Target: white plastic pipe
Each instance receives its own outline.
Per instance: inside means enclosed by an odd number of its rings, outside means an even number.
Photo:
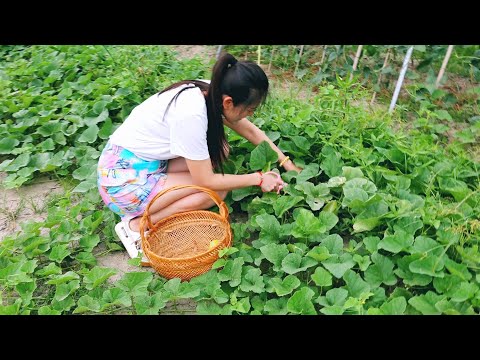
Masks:
[[[453,49],[453,45],[449,45],[444,59],[439,73],[436,81],[436,85],[434,86],[438,87],[443,76],[447,65]]]
[[[357,49],[357,50],[354,61],[353,65],[352,72],[350,75],[350,80],[354,79],[353,78],[353,73],[356,69],[358,64],[359,59],[363,46],[364,45],[359,45]]]
[[[394,108],[401,88],[408,65],[411,55],[413,51],[413,46],[411,46],[408,50],[404,59],[404,60],[399,77],[395,89],[389,109],[389,113],[391,113],[392,112]]]

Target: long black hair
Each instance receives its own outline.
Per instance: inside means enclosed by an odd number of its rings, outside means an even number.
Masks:
[[[252,105],[256,106],[264,102],[267,96],[269,84],[268,79],[264,71],[256,63],[249,61],[238,61],[235,57],[228,53],[223,53],[213,66],[210,84],[197,80],[186,80],[175,83],[164,89],[159,94],[185,84],[190,84],[194,86],[184,88],[175,95],[167,106],[167,111],[171,104],[179,95],[183,91],[193,87],[198,87],[200,90],[208,92],[205,98],[206,103],[208,120],[207,138],[208,150],[213,168],[223,173],[223,164],[227,157],[229,146],[225,134],[222,117],[223,113],[223,94],[232,97],[233,105],[247,107]]]

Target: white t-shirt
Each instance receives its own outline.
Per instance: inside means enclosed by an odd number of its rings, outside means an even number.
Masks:
[[[155,94],[134,108],[127,118],[110,137],[111,143],[121,146],[146,160],[166,160],[178,157],[182,157],[192,160],[203,160],[210,159],[207,142],[207,132],[208,122],[205,98],[200,89],[191,85],[183,85],[159,95]],[[164,114],[168,104],[175,94],[185,87],[191,87],[180,94],[171,104],[165,116]]]

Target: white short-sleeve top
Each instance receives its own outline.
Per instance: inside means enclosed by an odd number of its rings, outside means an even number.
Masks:
[[[210,158],[207,143],[207,130],[208,122],[205,98],[200,89],[189,84],[180,86],[158,95],[158,93],[150,97],[134,108],[128,117],[115,131],[110,137],[111,143],[121,146],[146,160],[166,160],[178,157],[182,157],[192,160],[204,160]],[[168,104],[177,93],[187,87],[171,104],[166,115],[165,112]]]

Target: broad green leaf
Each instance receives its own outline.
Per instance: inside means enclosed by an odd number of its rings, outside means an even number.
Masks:
[[[456,276],[448,274],[447,274],[442,278],[437,278],[439,277],[434,278],[433,283],[433,285],[438,294],[447,294],[453,291],[453,292],[459,287],[461,282],[462,282],[460,278]]]
[[[326,307],[335,305],[338,306],[343,306],[346,300],[348,295],[348,291],[342,288],[335,288],[328,291],[327,292],[325,296],[320,296],[317,300],[318,303]]]
[[[86,265],[93,266],[95,266],[97,263],[97,258],[90,252],[80,252],[76,255],[75,259],[80,262]]]
[[[280,269],[283,260],[289,253],[286,245],[284,244],[279,245],[275,244],[269,244],[260,248],[260,250],[267,260],[276,266],[274,267],[274,271],[278,271],[276,269]]]
[[[345,279],[346,288],[351,297],[358,298],[363,294],[369,293],[371,289],[370,285],[362,279],[360,275],[351,270],[347,270],[343,276],[344,281]]]
[[[310,267],[315,266],[318,262],[309,257],[303,257],[303,259],[301,255],[293,253],[295,254],[289,254],[283,259],[281,264],[282,266],[282,270],[289,274],[294,274],[298,272],[304,271]]]
[[[242,267],[244,263],[244,258],[237,258],[233,260],[228,260],[223,269],[219,271],[218,276],[219,281],[229,281],[229,286],[235,287],[239,285],[241,281]]]
[[[36,153],[32,155],[29,164],[33,169],[42,172],[50,171],[56,168],[56,166],[52,164],[51,165],[52,153],[48,152],[46,153]]]
[[[96,170],[97,172],[96,166],[92,166],[92,164],[85,164],[87,165],[82,165],[82,166],[73,171],[72,175],[74,179],[80,180],[84,180],[88,178],[92,177],[96,178]]]
[[[115,283],[120,288],[135,296],[147,295],[147,288],[153,277],[152,273],[148,272],[130,272],[125,274],[121,279]]]
[[[328,259],[322,262],[322,265],[333,275],[338,279],[342,278],[346,271],[352,268],[356,264],[352,259],[352,255],[346,253],[339,256],[335,256]]]
[[[326,212],[322,211],[319,215],[318,217],[322,226],[322,229],[325,228],[325,232],[329,231],[337,224],[339,219],[338,218],[334,213],[330,212]]]
[[[269,300],[265,302],[264,310],[267,314],[272,315],[285,315],[288,313],[287,304],[287,299],[282,297],[283,298],[278,298]]]
[[[18,156],[3,169],[0,169],[0,171],[4,171],[13,172],[17,171],[23,167],[27,166],[30,160],[30,154],[25,153]]]
[[[54,141],[50,138],[49,138],[37,145],[37,149],[38,148],[44,152],[50,151],[55,149],[55,145]]]
[[[395,274],[399,276],[406,285],[413,286],[425,286],[429,284],[432,280],[431,276],[415,273],[411,272],[409,268],[411,262],[419,259],[422,255],[416,254],[408,256],[405,256],[397,260],[398,268],[394,270]]]
[[[342,202],[342,206],[348,206],[352,205],[355,201],[361,204],[366,202],[370,196],[372,196],[376,193],[377,189],[374,183],[364,178],[355,178],[346,182],[343,187],[344,198]]]
[[[319,175],[320,173],[319,169],[319,165],[315,163],[311,163],[311,164],[306,165],[300,173],[296,177],[297,184],[300,184],[306,181]]]
[[[15,286],[15,289],[22,299],[23,301],[23,305],[26,306],[30,304],[32,297],[33,293],[36,289],[37,287],[36,283],[36,279],[33,279],[33,281],[29,282],[20,283]]]
[[[455,201],[459,202],[463,200],[471,191],[465,182],[449,177],[448,178],[439,176],[438,179],[439,183],[439,187],[443,192],[451,194],[455,199]]]
[[[69,245],[65,244],[61,245],[57,245],[53,247],[50,253],[49,258],[51,261],[54,261],[58,263],[61,263],[65,258],[71,254],[71,249],[70,251]]]
[[[331,257],[330,253],[326,247],[322,245],[323,246],[316,246],[309,251],[306,255],[316,260],[316,261],[321,262]]]
[[[250,170],[260,170],[264,168],[268,163],[275,164],[278,159],[278,155],[270,146],[267,141],[263,141],[251,152],[250,161]]]
[[[405,312],[407,304],[406,299],[403,297],[397,297],[381,305],[380,307],[381,313],[387,315],[401,315]]]
[[[214,301],[219,304],[223,304],[228,302],[229,301],[229,297],[222,289],[218,288],[213,291],[211,296]]]
[[[92,249],[96,246],[97,246],[100,241],[100,238],[98,234],[88,234],[90,235],[85,235],[80,239],[79,243],[82,248],[86,251],[92,251]]]
[[[18,146],[20,142],[16,139],[12,138],[2,138],[4,139],[0,140],[0,155],[9,154],[10,154],[12,150]]]
[[[319,219],[310,211],[303,208],[297,208],[296,211],[297,217],[296,215],[294,226],[292,227],[292,231],[291,235],[297,238],[307,239],[316,235],[324,233],[327,231],[327,224],[321,223]]]
[[[445,262],[445,266],[451,274],[456,276],[465,281],[471,280],[472,276],[472,275],[465,264],[460,264],[446,257]]]
[[[274,289],[277,295],[280,296],[284,296],[289,294],[300,285],[300,281],[296,276],[292,275],[287,275],[283,280],[277,277],[270,279],[270,284]]]
[[[106,281],[110,277],[116,274],[117,272],[116,270],[109,268],[97,267],[97,266],[93,268],[84,276],[83,281],[85,285],[86,289],[91,290],[95,288]]]
[[[162,299],[162,293],[158,293],[153,295],[142,295],[134,298],[134,306],[136,311],[138,315],[157,315],[161,309],[166,306],[166,301]]]
[[[338,176],[342,174],[342,168],[344,164],[340,154],[336,153],[331,153],[327,155],[326,155],[325,159],[321,162],[320,168],[331,178],[332,177]]]
[[[280,239],[281,226],[277,219],[272,215],[266,214],[262,214],[255,217],[255,222],[259,225],[261,229],[260,236],[261,239],[278,241],[279,237]]]
[[[413,261],[409,265],[409,270],[414,273],[432,276],[435,277],[443,277],[444,275],[443,269],[444,265],[443,257],[441,258],[433,255],[429,255]]]
[[[98,113],[94,111],[95,114],[97,114],[99,115],[97,117],[87,117],[83,119],[83,123],[88,127],[97,126],[96,124],[97,124],[106,120],[107,119],[109,114],[108,109],[103,109],[99,114]]]
[[[48,284],[57,285],[62,284],[68,282],[72,280],[77,280],[81,277],[78,274],[72,271],[68,271],[67,273],[57,276],[53,276],[52,279],[47,281],[46,283]]]
[[[352,167],[348,166],[343,166],[342,169],[342,176],[346,178],[346,180],[350,180],[354,178],[364,178],[364,175],[361,169],[359,168]]]
[[[17,315],[20,313],[20,309],[22,301],[21,299],[17,299],[14,304],[8,305],[1,305],[0,303],[0,315]]]
[[[422,314],[425,315],[437,315],[441,313],[436,307],[436,303],[437,303],[445,298],[444,296],[438,295],[431,291],[428,291],[426,294],[422,295],[415,296],[409,299],[407,302]]]
[[[53,309],[49,306],[43,306],[38,309],[38,315],[60,315],[61,313],[61,311],[58,311]]]
[[[436,241],[430,238],[423,236],[417,236],[411,250],[412,254],[422,254],[426,255],[429,253],[436,256],[440,256],[443,251],[443,246]]]
[[[394,233],[396,234],[386,236],[379,242],[378,247],[380,249],[384,249],[392,253],[396,254],[401,251],[405,251],[413,244],[414,240],[413,235],[409,234],[402,230],[400,230]]]
[[[330,254],[335,254],[340,255],[343,251],[343,239],[337,234],[332,234],[327,236],[321,241],[321,245],[326,247]]]
[[[56,285],[56,289],[54,297],[54,300],[58,301],[62,301],[66,299],[69,295],[75,292],[80,286],[80,281],[78,280],[74,280],[67,283],[64,283]]]
[[[88,312],[93,312],[97,313],[101,311],[101,306],[100,302],[96,299],[88,295],[83,295],[85,296],[80,297],[77,303],[77,308],[72,312],[75,314],[83,313]]]
[[[389,258],[382,255],[378,253],[374,253],[371,257],[374,264],[369,266],[369,268],[365,271],[364,276],[365,279],[373,289],[383,283],[386,285],[396,285],[397,279],[393,272],[394,264]]]
[[[315,269],[315,273],[311,275],[312,280],[314,281],[317,286],[322,286],[320,287],[327,286],[331,286],[332,284],[332,277],[330,273],[320,266]]]
[[[46,138],[50,137],[54,134],[59,132],[62,131],[62,122],[51,121],[37,128],[36,132]]]
[[[230,312],[231,314],[231,306],[228,304],[223,307],[223,308],[219,305],[215,303],[212,301],[203,301],[198,303],[196,308],[196,312],[201,315],[220,315],[226,311]]]
[[[474,297],[474,296],[478,291],[479,289],[477,285],[473,283],[463,282],[461,284],[454,289],[450,290],[447,294],[451,297],[451,301],[456,302],[464,302]]]
[[[61,274],[62,272],[61,268],[54,263],[48,263],[48,265],[39,270],[36,271],[35,274],[41,277],[45,277],[45,276]]]
[[[99,138],[104,140],[108,139],[111,134],[112,134],[114,130],[112,122],[113,121],[109,118],[107,118],[104,123],[101,127],[99,131],[98,136]]]
[[[414,235],[416,231],[422,228],[423,226],[423,222],[417,217],[402,217],[404,218],[400,218],[395,224],[394,227],[394,231],[396,232],[400,230],[402,230],[410,234]]]
[[[451,116],[448,112],[448,111],[441,109],[439,109],[434,111],[435,115],[437,115],[438,119],[442,120],[446,120],[449,121],[453,120]]]
[[[97,140],[99,130],[98,125],[94,124],[90,126],[80,135],[80,136],[77,141],[80,142],[84,143],[84,142],[92,144],[93,143]]]
[[[320,308],[320,312],[326,315],[342,315],[345,311],[345,310],[343,306],[335,305],[332,306],[326,306],[321,309]]]
[[[291,313],[298,314],[313,315],[317,314],[314,306],[311,300],[314,294],[314,291],[307,287],[303,287],[295,292],[289,299],[287,303],[287,310]]]
[[[232,192],[232,199],[235,201],[240,201],[246,197],[252,195],[254,195],[258,193],[258,187],[244,187],[246,188],[234,189]]]
[[[436,309],[437,309],[443,313],[449,315],[477,315],[472,306],[467,303],[457,303],[444,299],[442,300],[441,300],[435,304]]]
[[[104,301],[109,305],[116,305],[124,307],[129,307],[132,305],[131,298],[128,293],[124,290],[119,288],[110,288],[112,289],[105,290],[103,294],[102,299]]]
[[[299,196],[282,196],[284,197],[279,197],[277,201],[273,204],[273,208],[277,217],[281,217],[287,211],[293,207],[298,203],[303,200],[303,198]]]
[[[89,179],[78,184],[72,191],[72,192],[77,193],[84,193],[97,187],[97,184],[95,179],[90,179],[89,177]]]
[[[367,255],[363,256],[356,254],[353,255],[353,259],[359,266],[360,270],[364,272],[368,268],[371,263],[370,257]]]
[[[246,297],[247,298],[243,298],[238,301],[231,307],[232,311],[236,311],[240,313],[248,313],[250,310],[251,306],[250,302],[250,298]]]
[[[260,293],[264,292],[265,285],[263,279],[261,275],[261,270],[258,268],[250,268],[245,274],[242,278],[239,288],[243,291],[248,292]]]
[[[66,311],[70,311],[71,308],[75,306],[75,302],[72,297],[73,296],[68,296],[68,297],[61,301],[59,301],[55,299],[53,299],[50,305],[51,305],[53,310],[56,310],[62,312]]]
[[[172,300],[180,298],[192,298],[200,294],[200,287],[194,283],[192,284],[188,282],[183,282],[183,284],[179,278],[174,278],[167,281],[164,285],[164,289],[167,293],[167,296]]]

